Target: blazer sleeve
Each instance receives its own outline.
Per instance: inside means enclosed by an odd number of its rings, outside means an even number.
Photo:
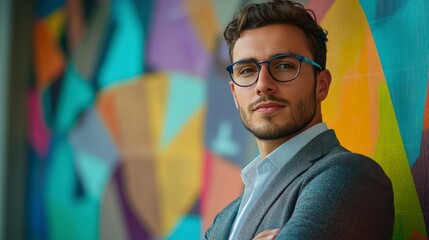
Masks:
[[[290,219],[284,226],[276,239],[392,239],[394,216],[393,192],[391,182],[377,163],[366,157],[351,153],[344,153],[329,161],[321,161],[318,165],[311,168],[303,179],[299,196],[297,200],[295,209]]]

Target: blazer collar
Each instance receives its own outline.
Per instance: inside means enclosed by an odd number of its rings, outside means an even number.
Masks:
[[[260,223],[272,204],[284,190],[284,189],[288,187],[293,180],[297,178],[300,174],[312,166],[314,162],[321,158],[331,151],[334,147],[340,145],[333,130],[327,130],[314,138],[295,155],[280,171],[270,184],[269,184],[256,203],[254,208],[250,212],[242,229],[241,230],[240,235],[242,239],[252,239]]]

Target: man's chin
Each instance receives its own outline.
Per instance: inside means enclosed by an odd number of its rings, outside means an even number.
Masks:
[[[264,140],[276,140],[284,137],[284,135],[282,129],[277,127],[273,127],[271,124],[270,126],[266,126],[257,128],[247,128],[257,139]]]

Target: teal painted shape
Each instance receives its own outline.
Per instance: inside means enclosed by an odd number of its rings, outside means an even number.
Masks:
[[[163,134],[161,140],[161,147],[164,148],[168,146],[171,141],[192,116],[202,107],[206,99],[206,83],[201,79],[192,75],[176,72],[170,74],[169,94],[168,97],[166,119]]]
[[[69,143],[64,139],[57,136],[53,138],[51,154],[48,160],[49,161],[46,167],[46,201],[59,204],[67,204],[71,203],[73,195],[75,184],[74,163],[73,165],[74,154],[72,149]]]
[[[179,223],[176,227],[172,232],[170,236],[167,237],[167,240],[181,240],[185,239],[190,240],[197,240],[201,239],[201,236],[202,222],[200,217],[195,215],[187,215],[182,218]]]
[[[93,103],[95,96],[95,92],[89,81],[80,76],[76,70],[73,64],[70,62],[67,68],[63,84],[61,88],[57,112],[55,128],[56,131],[62,133],[67,133],[74,125],[76,121],[83,111],[89,107]]]
[[[131,0],[114,0],[112,7],[112,18],[115,23],[115,27],[112,38],[99,73],[99,84],[101,88],[103,88],[112,84],[128,80],[133,77],[142,74],[144,69],[145,39],[143,28],[143,24],[141,22],[136,9]]]
[[[413,166],[420,153],[421,136],[422,134],[425,102],[428,85],[429,47],[429,19],[427,16],[429,9],[429,1],[425,0],[411,0],[407,1],[401,0],[380,0],[376,1],[370,0],[360,0],[361,5],[367,17],[376,45],[388,86],[389,91],[405,149],[410,167]]]
[[[80,149],[75,149],[76,157],[75,161],[76,165],[77,174],[82,182],[86,193],[90,195],[96,199],[101,200],[103,192],[115,165],[88,152]]]
[[[46,170],[46,178],[45,199],[47,226],[49,226],[47,235],[49,239],[81,239],[98,240],[99,204],[99,200],[89,196],[85,196],[77,198],[75,197],[76,179],[74,160],[74,153],[69,143],[62,137],[55,137],[50,158]]]

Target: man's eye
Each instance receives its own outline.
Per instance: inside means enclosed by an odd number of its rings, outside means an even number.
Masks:
[[[240,68],[239,75],[248,75],[256,72],[256,69],[251,67],[245,67],[241,69]]]
[[[281,63],[276,65],[275,69],[280,69],[278,70],[286,69],[284,70],[291,69],[295,69],[295,65],[294,64],[285,62],[286,63]]]

